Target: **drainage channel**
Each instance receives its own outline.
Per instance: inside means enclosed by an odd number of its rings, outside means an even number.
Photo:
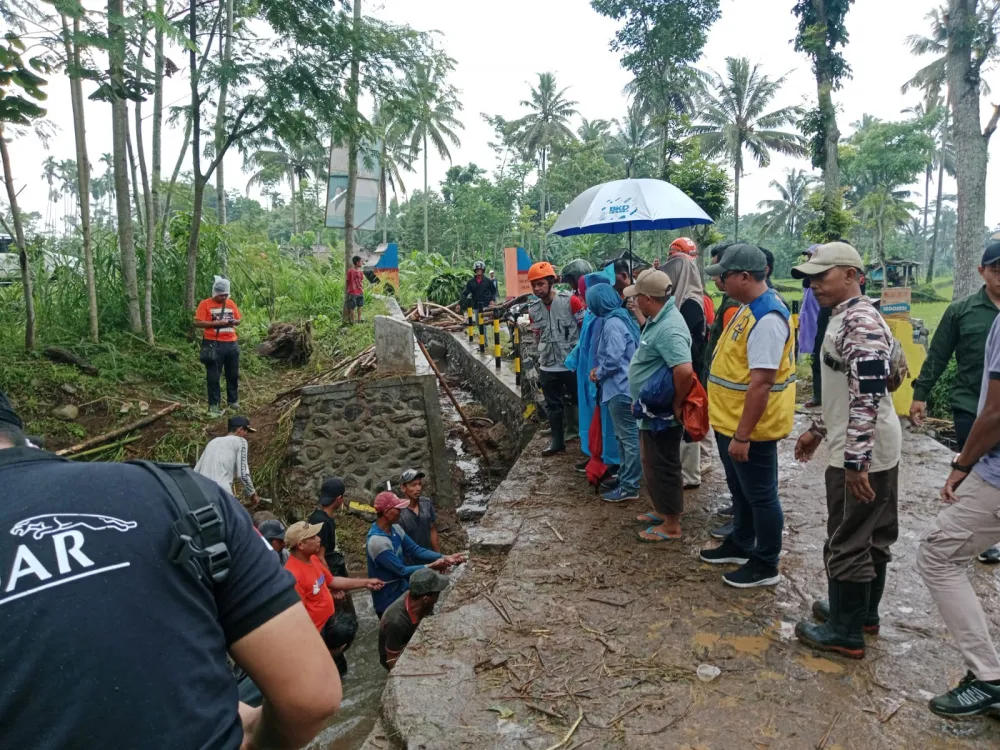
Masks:
[[[485,414],[483,408],[459,373],[450,368],[446,359],[436,360],[451,390],[490,454],[490,466],[486,465],[470,437],[457,411],[439,382],[438,389],[446,447],[451,468],[456,509],[438,508],[443,550],[454,552],[467,548],[465,524],[477,522],[485,512],[490,495],[503,480],[513,463],[515,450],[503,433],[503,427],[495,425]],[[382,693],[388,676],[378,659],[378,624],[368,592],[357,592],[354,599],[359,622],[358,634],[347,655],[349,670],[343,681],[343,696],[341,708],[330,724],[307,746],[308,750],[359,750],[377,723]]]

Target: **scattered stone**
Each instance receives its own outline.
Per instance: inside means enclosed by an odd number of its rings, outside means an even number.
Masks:
[[[402,322],[386,316],[375,316],[374,324],[376,357],[379,373],[414,373],[416,369],[414,359],[414,339],[413,326],[407,322]]]
[[[130,402],[123,402],[119,410],[119,414],[126,414],[132,410],[133,404]]]
[[[69,383],[64,383],[60,385],[60,390],[64,393],[68,395],[73,396],[78,395],[79,389],[75,386]]]
[[[50,413],[54,418],[69,422],[75,421],[79,415],[79,411],[78,407],[72,404],[67,404],[53,409]]]

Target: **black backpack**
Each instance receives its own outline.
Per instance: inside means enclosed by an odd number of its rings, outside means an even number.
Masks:
[[[178,518],[173,524],[174,536],[169,553],[170,561],[180,566],[210,589],[226,580],[230,570],[231,558],[225,539],[225,525],[223,516],[215,500],[204,491],[195,479],[191,469],[185,464],[158,463],[142,460],[134,460],[126,462],[141,467],[153,475],[165,490],[173,502]]]

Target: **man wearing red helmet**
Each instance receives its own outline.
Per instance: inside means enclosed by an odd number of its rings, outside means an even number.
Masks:
[[[565,360],[576,344],[586,308],[585,304],[579,296],[555,289],[557,275],[554,267],[548,262],[539,262],[530,267],[528,277],[534,295],[538,298],[529,308],[531,325],[538,348],[538,367],[540,374],[540,384],[545,400],[545,406],[551,430],[551,443],[542,456],[548,456],[565,451],[565,411],[568,406],[575,406],[577,400],[575,375],[565,364]]]
[[[669,249],[670,255],[682,254],[691,257],[697,257],[698,252],[696,244],[689,238],[685,237],[677,238],[671,245]]]

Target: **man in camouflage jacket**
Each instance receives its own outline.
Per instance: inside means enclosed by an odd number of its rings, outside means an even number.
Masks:
[[[812,615],[822,624],[799,622],[795,635],[809,646],[855,658],[865,657],[864,633],[877,634],[879,629],[878,607],[884,589],[890,546],[898,537],[897,494],[902,431],[888,390],[893,340],[887,325],[868,298],[861,294],[860,283],[863,262],[855,249],[845,243],[833,243],[819,247],[810,260],[791,271],[796,278],[806,278],[820,305],[832,308],[828,327],[816,350],[822,362],[822,414],[798,440],[795,451],[797,460],[808,461],[824,438],[830,443],[830,460],[825,474],[828,512],[828,537],[824,547],[824,560],[829,583],[829,602],[815,602]]]

